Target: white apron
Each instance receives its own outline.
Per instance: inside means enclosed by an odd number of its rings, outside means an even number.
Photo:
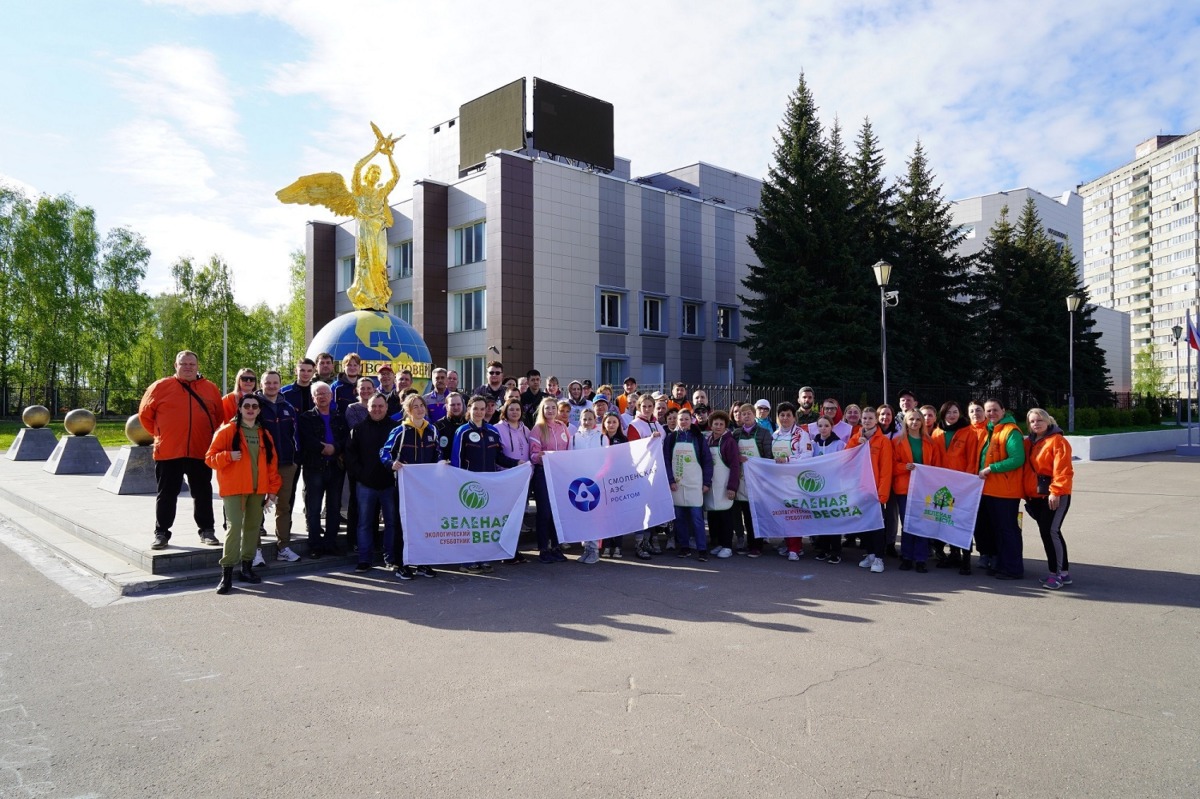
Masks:
[[[724,511],[732,507],[733,500],[727,498],[727,488],[730,469],[722,460],[719,446],[709,446],[713,464],[713,478],[712,487],[708,493],[704,495],[704,507],[708,510]]]
[[[761,457],[755,439],[751,438],[739,439],[737,442],[740,455],[748,459]],[[746,488],[746,482],[743,468],[743,479],[739,481],[739,485],[737,491],[736,500],[745,502],[749,500]]]
[[[691,442],[677,443],[673,451],[673,462],[672,467],[677,487],[673,494],[673,504],[682,507],[702,507],[704,501],[702,468],[698,460],[694,446]]]

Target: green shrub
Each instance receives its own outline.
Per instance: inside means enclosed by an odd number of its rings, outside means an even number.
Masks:
[[[1098,411],[1093,408],[1076,409],[1076,427],[1083,429],[1097,429],[1100,425],[1100,416]]]
[[[1065,430],[1068,425],[1068,409],[1065,407],[1056,407],[1052,406],[1045,409],[1056,421],[1059,426]]]
[[[1134,422],[1134,415],[1135,411],[1128,409],[1120,409],[1118,412],[1118,427],[1125,427],[1149,424],[1149,421],[1141,422]],[[1150,415],[1147,412],[1147,421]]]
[[[1119,423],[1118,412],[1117,408],[1107,407],[1098,408],[1099,420],[1099,425],[1106,428],[1111,427],[1116,427]]]
[[[1162,403],[1156,399],[1152,403],[1148,403],[1146,410],[1149,412],[1150,424],[1160,424],[1163,418]]]
[[[1130,418],[1128,424],[1139,426],[1153,424],[1151,420],[1152,416],[1150,410],[1144,407],[1140,407],[1127,412]]]

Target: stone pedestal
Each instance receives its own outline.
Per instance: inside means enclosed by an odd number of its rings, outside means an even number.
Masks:
[[[51,474],[103,474],[109,469],[110,461],[95,435],[76,436],[68,434],[60,440],[43,468]]]
[[[18,461],[44,461],[48,459],[55,449],[58,441],[52,429],[45,427],[39,428],[24,428],[19,431],[13,443],[7,451],[6,455],[8,459]]]
[[[151,446],[122,446],[119,453],[100,482],[98,488],[119,495],[154,495],[157,491],[154,463]]]

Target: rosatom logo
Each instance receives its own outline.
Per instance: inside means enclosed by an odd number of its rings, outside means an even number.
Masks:
[[[482,485],[477,482],[469,482],[462,485],[459,491],[459,498],[462,505],[466,508],[472,510],[478,510],[483,508],[489,503],[489,495]]]
[[[596,483],[588,478],[582,477],[574,480],[569,487],[568,492],[570,503],[580,511],[587,512],[594,510],[600,502],[600,490]]]
[[[825,478],[821,473],[813,470],[806,470],[798,475],[797,479],[798,487],[807,494],[814,494],[819,492],[825,487]]]

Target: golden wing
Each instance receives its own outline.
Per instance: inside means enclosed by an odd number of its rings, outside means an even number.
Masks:
[[[320,205],[340,216],[353,217],[357,212],[357,206],[342,176],[335,172],[325,172],[300,177],[292,184],[275,193],[277,197],[282,203]]]

